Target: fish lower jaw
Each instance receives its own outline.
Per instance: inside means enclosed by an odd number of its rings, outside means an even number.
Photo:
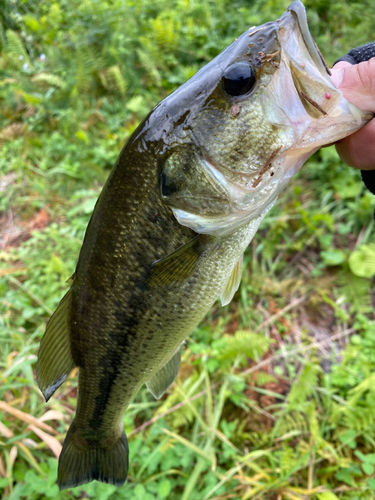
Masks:
[[[272,207],[276,200],[276,196],[265,206],[258,210],[258,213],[249,213],[245,211],[233,212],[233,213],[214,216],[202,216],[194,214],[178,209],[172,209],[177,220],[180,224],[188,227],[197,233],[203,234],[207,234],[218,237],[224,237],[229,235],[244,226],[252,222],[256,225],[256,229],[254,230],[254,234],[265,216]]]
[[[312,155],[315,151],[321,147],[333,144],[338,141],[350,135],[358,130],[373,118],[373,113],[367,112],[363,112],[343,98],[340,104],[335,108],[325,117],[319,120],[310,119],[308,124],[305,128],[301,139],[297,141],[289,149],[287,153],[286,168],[288,168],[292,159],[303,156],[307,158]]]

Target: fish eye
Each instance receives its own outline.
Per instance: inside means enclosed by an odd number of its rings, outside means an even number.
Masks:
[[[223,78],[224,88],[227,93],[232,96],[238,96],[246,94],[252,90],[256,82],[255,72],[253,66],[249,63],[244,61],[242,62],[238,62],[228,67],[226,70]]]

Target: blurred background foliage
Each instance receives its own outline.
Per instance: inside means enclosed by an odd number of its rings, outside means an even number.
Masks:
[[[129,438],[131,462],[129,481],[123,488],[94,483],[59,494],[56,484],[57,455],[76,406],[76,380],[75,373],[46,405],[36,385],[34,373],[38,345],[48,319],[67,287],[65,282],[73,272],[87,222],[101,188],[124,143],[151,108],[190,77],[250,26],[276,19],[288,6],[289,1],[201,0],[0,0],[0,496],[10,500],[59,498],[208,500],[227,499],[303,500],[372,499],[375,495],[375,329],[374,304],[375,249],[373,212],[375,199],[362,185],[359,173],[344,166],[331,147],[319,151],[295,178],[267,218],[245,256],[243,281],[231,305],[221,309],[217,304],[188,340],[178,380],[160,402],[142,389],[124,417]],[[374,41],[375,16],[372,1],[308,0],[306,4],[310,28],[329,65],[354,46]]]

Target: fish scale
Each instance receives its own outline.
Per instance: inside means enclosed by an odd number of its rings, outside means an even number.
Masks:
[[[310,155],[323,145],[336,141],[362,127],[373,116],[362,112],[346,101],[330,80],[326,66],[309,33],[303,4],[296,0],[278,20],[247,31],[212,61],[155,108],[137,129],[124,147],[102,191],[88,226],[70,289],[49,321],[39,352],[37,367],[38,383],[47,401],[75,367],[79,368],[77,411],[67,434],[59,460],[58,483],[61,490],[95,480],[121,486],[126,481],[129,464],[127,439],[123,427],[124,411],[144,382],[155,397],[160,398],[174,381],[179,369],[181,344],[220,296],[223,304],[230,302],[240,283],[243,253],[281,191]]]

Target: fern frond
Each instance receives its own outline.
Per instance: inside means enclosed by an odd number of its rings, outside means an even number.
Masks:
[[[341,405],[335,404],[332,409],[330,420],[336,428],[338,425],[359,431],[367,430],[371,428],[375,429],[374,417],[375,411],[375,374],[371,374],[349,392],[351,397],[348,400],[346,405],[340,404]]]
[[[193,421],[194,417],[194,413],[188,405],[184,405],[184,406],[173,411],[165,417],[168,423],[171,427],[175,429],[186,425]],[[164,404],[159,407],[156,413],[159,415],[164,413],[177,404],[181,402],[181,394],[177,391],[173,391],[168,397],[165,401]],[[198,405],[199,403],[192,402],[192,404]]]
[[[359,384],[350,391],[350,394],[352,394],[352,396],[349,401],[349,406],[354,406],[358,401],[367,391],[374,392],[375,384],[375,373],[369,376]]]
[[[223,335],[224,345],[218,355],[218,359],[223,360],[234,360],[238,355],[243,354],[252,359],[257,359],[263,355],[267,351],[272,340],[266,336],[254,333],[245,330],[241,330],[236,332],[234,336],[228,335]]]
[[[185,408],[172,413],[168,417],[168,421],[172,428],[175,429],[185,426],[192,422],[194,418],[194,416],[193,412],[189,409],[188,408],[187,412]]]
[[[318,383],[318,376],[321,371],[321,369],[319,365],[312,363],[307,363],[304,368],[296,384],[293,384],[290,392],[289,399],[289,405],[302,404],[313,392],[314,388]]]
[[[125,96],[128,88],[128,84],[122,74],[120,69],[118,65],[114,65],[106,70],[105,74],[106,78],[105,78],[107,85],[107,89],[112,91],[119,92],[121,96]]]
[[[71,87],[71,96],[75,99],[78,95],[90,93],[93,83],[93,77],[100,78],[100,73],[103,63],[99,54],[95,50],[90,47],[86,47],[81,44],[74,53],[74,64],[72,60],[72,67],[74,72],[71,76],[73,81]]]
[[[160,15],[154,19],[152,23],[153,28],[153,32],[155,35],[159,46],[164,47],[169,49],[177,46],[176,36],[176,32],[173,20],[166,19]]]
[[[11,30],[6,30],[6,43],[5,52],[15,61],[19,61],[23,64],[30,64],[30,60],[27,52],[24,46],[22,41],[19,36],[15,31]]]
[[[156,66],[147,53],[146,53],[140,49],[137,49],[137,53],[139,60],[144,68],[145,68],[147,72],[157,85],[160,86],[161,84],[161,76]]]
[[[126,108],[130,111],[135,114],[142,114],[143,110],[145,109],[146,105],[144,97],[139,95],[140,96],[135,96],[130,99],[129,100],[126,104]]]
[[[369,291],[371,285],[371,281],[357,276],[347,271],[343,271],[339,277],[339,294],[344,296],[350,305],[350,312],[357,312],[366,313],[372,311],[371,300]]]
[[[49,85],[63,89],[66,88],[66,82],[56,75],[48,73],[42,73],[35,75],[32,79],[33,82],[43,82],[48,84]]]
[[[140,49],[153,64],[157,69],[165,68],[165,57],[163,53],[153,39],[146,37],[140,37],[140,41],[141,49]]]
[[[287,410],[281,415],[277,421],[273,430],[273,436],[278,437],[282,436],[292,431],[308,432],[309,428],[308,420],[307,416],[304,412],[293,410]]]
[[[277,381],[276,380],[276,378],[272,375],[265,372],[258,372],[256,379],[256,385],[258,386],[262,386],[269,383]]]
[[[367,431],[370,429],[374,429],[374,415],[375,407],[367,407],[363,405],[354,407],[337,407],[335,412],[332,416],[331,420],[334,421],[334,420],[339,421],[340,425],[349,429],[355,430],[357,432],[363,431]]]

